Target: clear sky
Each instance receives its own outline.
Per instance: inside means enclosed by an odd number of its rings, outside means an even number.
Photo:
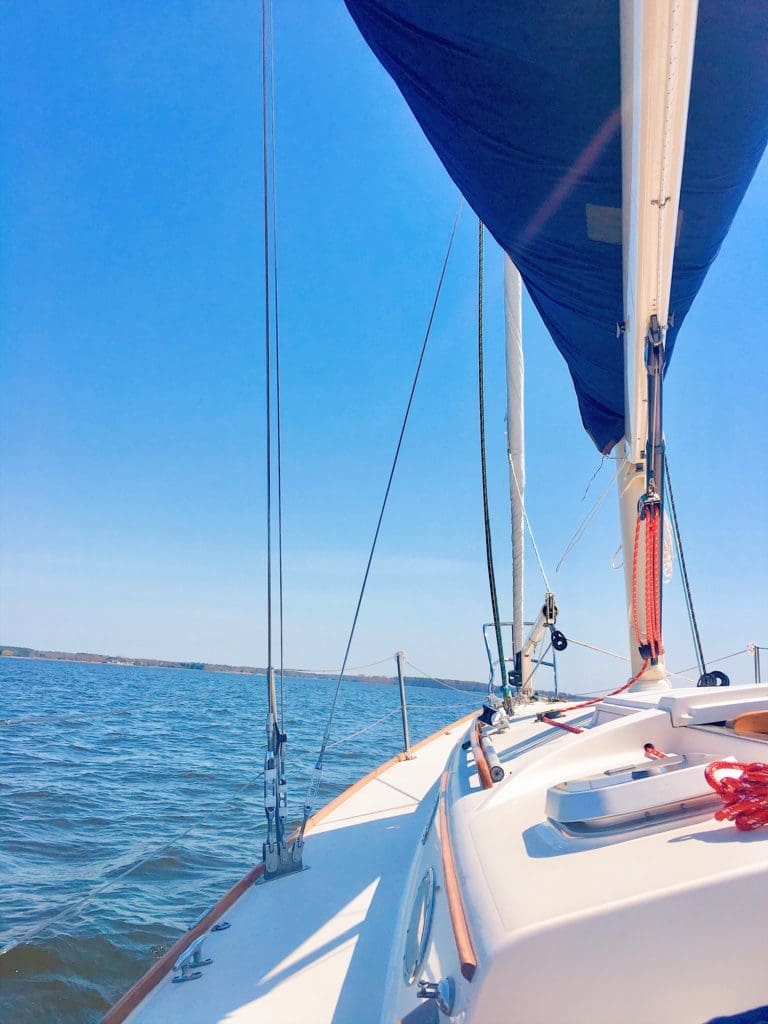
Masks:
[[[30,2],[0,7],[5,53],[0,78],[2,569],[0,643],[175,659],[264,664],[263,303],[261,262],[258,5],[234,0],[115,4]],[[395,88],[362,41],[340,0],[319,4],[286,0],[276,5],[279,244],[284,416],[286,664],[328,670],[339,666],[390,461],[458,196]],[[768,639],[767,480],[768,166],[765,161],[679,338],[665,396],[668,450],[705,652],[711,659]],[[475,355],[475,223],[465,209],[352,656],[353,667],[381,659],[402,647],[414,663],[437,675],[486,677],[480,626],[489,619],[477,450]],[[610,565],[620,541],[615,493],[609,494],[586,535],[556,574],[555,566],[578,524],[609,484],[613,466],[607,461],[581,500],[601,460],[581,427],[565,366],[526,301],[528,506],[567,635],[625,653],[622,574]],[[488,422],[497,567],[504,615],[511,613],[503,383],[501,254],[490,245],[487,255]],[[561,658],[562,684],[581,691],[620,684],[626,666],[570,650]],[[668,663],[675,670],[694,662],[677,572],[665,591]],[[527,612],[532,615],[545,589],[532,560],[527,569]],[[747,655],[731,663],[734,678],[751,679]]]

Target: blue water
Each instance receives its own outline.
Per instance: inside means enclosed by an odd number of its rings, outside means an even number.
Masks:
[[[5,1024],[88,1024],[96,1021],[178,936],[259,859],[263,828],[261,768],[263,764],[265,697],[263,677],[195,671],[3,659],[0,665],[0,947],[15,940],[152,851],[144,864],[84,906],[0,957],[0,1020]],[[349,681],[343,685],[331,743],[388,718],[328,753],[318,807],[403,746],[397,688]],[[335,686],[328,678],[286,680],[285,725],[289,740],[289,802],[294,815],[299,813]],[[413,743],[473,708],[478,697],[450,690],[408,687],[409,717]],[[305,855],[311,862],[311,837]]]

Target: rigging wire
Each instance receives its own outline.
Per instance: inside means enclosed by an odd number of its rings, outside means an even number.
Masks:
[[[551,589],[535,537],[527,511],[525,502],[512,459],[510,457],[509,462],[514,482],[520,501],[524,519],[535,555],[540,573],[542,577],[547,592],[550,593]]]
[[[271,0],[267,0],[269,11],[269,59],[268,63],[271,148],[271,216],[273,265],[273,309],[275,365],[275,405],[277,484],[278,579],[279,660],[280,712],[281,731],[284,731],[285,702],[284,683],[284,584],[283,561],[283,511],[281,390],[278,267],[277,177],[276,170],[276,129],[274,67],[275,60],[273,6]]]
[[[463,204],[463,196],[459,201],[453,222],[435,293],[402,422],[380,510],[361,585],[327,722],[319,751],[314,774],[305,803],[303,820],[297,841],[302,842],[307,822],[312,811],[320,784],[325,753],[327,749],[340,691],[344,677],[373,560],[396,469],[430,336]]]
[[[667,457],[665,452],[663,457],[664,463],[664,481],[670,501],[670,506],[673,529],[673,535],[680,565],[685,599],[697,661],[697,665],[701,678],[705,675],[707,671],[703,653],[703,649],[694,608],[690,584],[682,544]]]
[[[536,657],[536,662],[530,674],[529,680],[532,680],[534,676],[543,663],[546,657],[552,649],[551,637],[547,646],[543,651],[540,657]],[[522,701],[526,703],[526,698],[521,697]]]
[[[630,662],[632,660],[627,656],[584,642],[575,639],[569,635],[568,640],[569,645],[573,645],[626,662]],[[677,672],[667,671],[667,675],[675,678],[679,678],[694,684],[696,680],[684,674],[690,669],[684,669]],[[594,692],[599,692],[598,691],[584,691],[585,693]]]
[[[267,22],[268,0],[262,0],[262,143],[264,280],[265,378],[266,436],[266,457],[267,579],[267,669],[270,675],[273,667],[272,648],[272,491],[273,470],[272,465],[271,356],[271,340],[272,336],[270,300],[271,294],[270,225],[269,127],[268,112],[268,37]]]
[[[484,525],[487,570],[494,628],[503,684],[507,683],[503,642],[494,567],[488,496],[485,425],[483,329],[484,224],[478,219],[478,379],[479,431]]]
[[[615,477],[612,477],[608,485],[592,506],[576,530],[568,543],[555,568],[555,572],[557,573],[570,553],[577,545],[584,536],[615,483]],[[584,496],[585,497],[589,488],[589,484]]]
[[[601,454],[601,460],[597,468],[589,480],[587,484],[581,500],[583,502],[586,498],[591,488],[592,484],[600,473],[608,457],[605,454]]]

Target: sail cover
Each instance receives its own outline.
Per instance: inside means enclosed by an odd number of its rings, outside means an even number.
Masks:
[[[366,41],[396,83],[447,170],[472,207],[520,270],[530,295],[570,370],[585,428],[601,451],[607,451],[624,436],[623,344],[616,327],[623,319],[622,278],[620,51],[618,0],[484,0],[345,0]],[[667,366],[679,328],[723,240],[755,170],[768,139],[768,5],[762,0],[700,0],[671,300],[674,323],[667,336]]]

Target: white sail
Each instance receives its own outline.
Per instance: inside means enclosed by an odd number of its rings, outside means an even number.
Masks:
[[[514,655],[518,655],[522,649],[523,643],[524,538],[524,523],[523,504],[525,485],[524,394],[524,365],[522,341],[521,279],[517,268],[506,254],[504,260],[505,321],[507,381],[507,439],[509,460],[513,566],[513,637]]]

